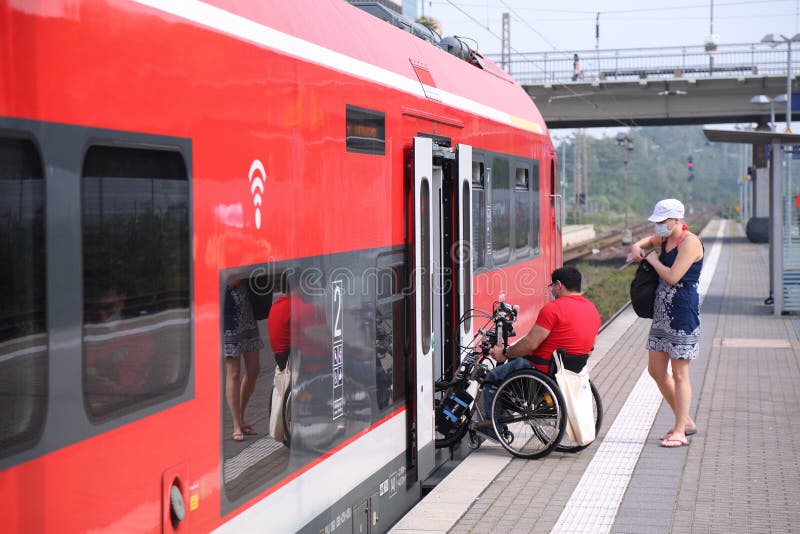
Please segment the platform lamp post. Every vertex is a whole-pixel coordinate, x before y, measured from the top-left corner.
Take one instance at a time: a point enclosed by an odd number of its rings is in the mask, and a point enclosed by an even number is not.
[[[632,152],[634,145],[633,140],[625,133],[617,133],[617,144],[622,149],[623,155],[624,181],[624,203],[625,207],[624,222],[625,227],[623,233],[622,240],[622,244],[627,245],[632,243],[632,234],[629,227],[628,214],[629,210],[628,193],[628,173],[627,169],[630,150]]]
[[[775,132],[775,104],[778,98],[772,99],[765,95],[755,95],[750,99],[750,103],[756,105],[761,105],[770,104],[770,130]]]
[[[800,41],[800,33],[797,33],[791,39],[781,34],[768,34],[763,37],[761,42],[768,45],[773,48],[783,43],[787,43],[786,99],[786,133],[791,133],[791,89],[792,81],[791,58],[792,42],[796,42]]]

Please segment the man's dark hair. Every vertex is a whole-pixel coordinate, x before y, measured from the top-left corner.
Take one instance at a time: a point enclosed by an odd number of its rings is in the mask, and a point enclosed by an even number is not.
[[[552,282],[560,281],[562,285],[572,292],[580,292],[581,288],[582,275],[579,270],[572,266],[564,266],[553,271],[551,278]]]

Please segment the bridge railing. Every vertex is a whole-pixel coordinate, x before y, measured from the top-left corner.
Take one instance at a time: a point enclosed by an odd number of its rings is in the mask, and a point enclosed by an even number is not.
[[[496,63],[523,85],[543,85],[567,83],[585,83],[593,81],[629,81],[637,79],[666,80],[672,79],[759,76],[786,76],[788,53],[786,44],[775,48],[759,43],[738,44],[719,45],[715,53],[708,53],[703,46],[663,47],[628,49],[558,51],[548,52],[515,53],[506,61],[498,54],[486,54],[488,58]],[[792,74],[800,73],[800,45],[792,51]],[[578,54],[580,71],[576,77],[574,70],[574,54]]]

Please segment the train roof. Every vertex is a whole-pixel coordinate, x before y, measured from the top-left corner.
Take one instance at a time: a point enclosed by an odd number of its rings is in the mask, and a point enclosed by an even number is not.
[[[173,2],[169,0],[131,0],[231,36],[380,84],[442,102],[443,104],[539,134],[547,134],[547,127],[532,100],[522,88],[492,62],[477,55],[474,59],[477,66],[448,53],[434,44],[396,27],[342,0],[310,0],[247,2],[220,0]]]

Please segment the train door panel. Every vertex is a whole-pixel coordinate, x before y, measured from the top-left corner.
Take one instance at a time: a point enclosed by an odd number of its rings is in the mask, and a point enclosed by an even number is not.
[[[455,234],[457,238],[457,246],[453,249],[457,278],[456,283],[458,288],[457,301],[456,320],[464,317],[466,312],[472,308],[473,300],[472,280],[473,276],[472,251],[472,147],[467,145],[457,145],[458,187],[457,193],[458,205],[457,228]],[[460,323],[459,331],[460,341],[459,346],[468,346],[472,340],[472,323],[469,318]]]
[[[435,378],[453,370],[457,365],[458,347],[469,343],[472,336],[472,326],[469,321],[461,325],[455,338],[450,339],[446,337],[454,331],[456,322],[472,305],[472,266],[471,257],[472,235],[472,190],[472,148],[466,145],[458,145],[456,152],[448,147],[440,147],[430,138],[416,137],[414,141],[414,225],[415,349],[414,396],[415,402],[414,425],[418,480],[424,480],[435,467],[433,383]]]
[[[414,263],[413,270],[414,296],[414,323],[415,329],[414,342],[415,354],[414,399],[415,411],[414,418],[415,442],[418,480],[424,480],[435,466],[434,422],[433,415],[433,366],[435,347],[433,308],[433,234],[435,218],[432,212],[433,198],[439,199],[439,193],[433,191],[433,170],[432,139],[415,137],[414,142],[413,162],[414,176],[414,207],[412,211],[414,219]]]

